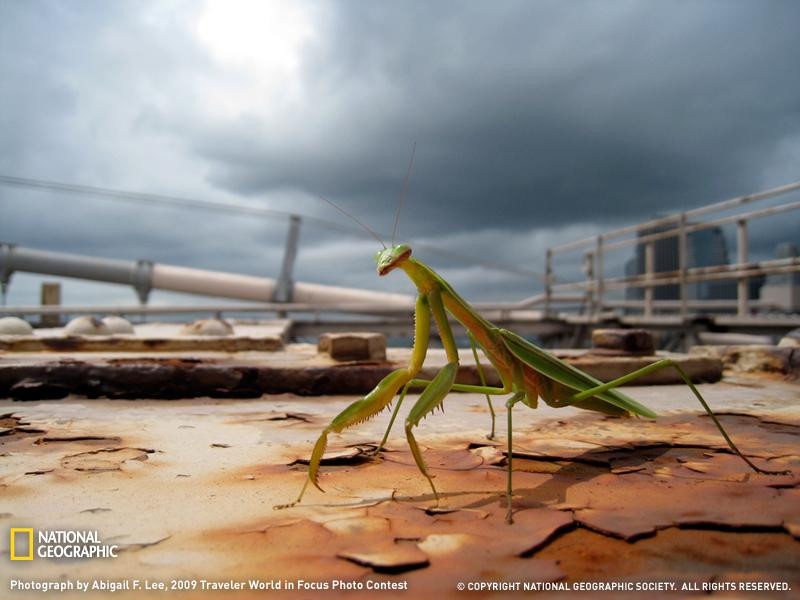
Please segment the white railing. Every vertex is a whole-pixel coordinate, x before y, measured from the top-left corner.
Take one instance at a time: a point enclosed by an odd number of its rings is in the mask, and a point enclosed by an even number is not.
[[[753,308],[764,308],[763,304],[749,300],[748,280],[755,276],[800,272],[800,258],[796,257],[750,262],[748,256],[748,223],[752,220],[789,212],[800,212],[800,200],[706,220],[698,220],[708,214],[738,209],[753,203],[800,190],[800,181],[753,194],[734,198],[603,233],[596,236],[554,246],[547,250],[544,301],[545,312],[549,312],[553,305],[562,302],[557,292],[578,290],[583,293],[583,304],[595,315],[608,308],[622,307],[642,309],[644,316],[651,316],[657,311],[679,311],[681,316],[686,317],[690,308],[732,307],[729,300],[690,300],[687,287],[693,283],[735,279],[737,283],[735,306],[737,315],[746,316]],[[736,261],[732,264],[697,267],[688,267],[688,236],[695,231],[736,223]],[[621,277],[607,277],[604,268],[605,255],[611,250],[644,245],[644,273]],[[583,250],[586,277],[583,281],[559,282],[554,270],[555,255]],[[677,237],[678,270],[656,271],[656,241]],[[644,288],[644,299],[619,301],[606,298],[607,291],[626,288]],[[671,284],[679,286],[679,300],[655,300],[655,287]],[[662,232],[652,230],[667,227]]]

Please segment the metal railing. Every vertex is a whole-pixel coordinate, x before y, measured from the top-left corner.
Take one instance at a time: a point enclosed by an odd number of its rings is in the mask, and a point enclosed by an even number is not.
[[[596,236],[554,246],[547,250],[544,299],[534,296],[527,301],[528,305],[543,302],[545,313],[549,314],[553,306],[563,301],[558,291],[583,292],[583,304],[596,316],[608,308],[639,308],[647,318],[658,311],[678,311],[684,319],[692,308],[734,308],[730,300],[691,300],[688,293],[690,284],[732,279],[736,281],[735,313],[741,317],[749,314],[752,308],[767,308],[764,303],[750,300],[748,284],[751,277],[800,272],[800,257],[792,257],[754,262],[749,261],[748,223],[752,220],[794,211],[800,211],[800,200],[701,221],[699,217],[718,212],[738,209],[747,205],[800,190],[800,181],[790,184],[704,206],[603,233]],[[689,267],[688,237],[691,233],[736,223],[736,258],[734,263]],[[643,273],[619,277],[607,277],[603,268],[608,251],[628,247],[643,246]],[[559,282],[554,270],[555,255],[583,250],[586,278],[581,281]],[[677,269],[656,271],[656,242],[677,237]],[[609,290],[644,288],[643,300],[613,300],[606,297]],[[679,301],[655,299],[655,288],[665,285],[678,285]]]
[[[488,311],[501,318],[531,318],[531,309],[541,309],[541,317],[556,316],[552,307],[580,307],[591,316],[598,317],[607,309],[640,310],[645,317],[667,312],[686,318],[690,310],[705,311],[716,309],[727,314],[748,315],[752,309],[770,309],[770,303],[749,298],[748,282],[754,277],[800,272],[800,257],[790,257],[751,262],[749,258],[748,223],[753,220],[800,210],[800,201],[792,201],[706,220],[699,219],[712,213],[737,210],[752,204],[800,190],[798,182],[620,228],[591,237],[547,248],[543,292],[517,302],[475,303],[475,309]],[[231,293],[229,282],[220,286],[228,291],[219,295],[256,301],[250,304],[166,307],[152,306],[126,307],[0,307],[0,315],[73,314],[99,313],[140,315],[204,313],[208,314],[273,312],[282,316],[291,312],[315,316],[321,313],[335,313],[405,317],[411,314],[412,301],[392,303],[374,301],[375,292],[364,292],[359,301],[350,301],[350,297],[317,301],[293,293],[300,285],[293,282],[292,269],[297,249],[300,219],[294,215],[291,220],[280,278],[258,280],[269,289],[243,295]],[[38,251],[0,243],[0,283],[4,293],[14,270],[71,276],[133,285],[143,303],[152,287],[209,294],[208,285],[213,276],[232,275],[180,268],[183,283],[179,287],[154,285],[154,268],[166,268],[149,261],[121,261]],[[706,266],[689,266],[689,236],[694,233],[731,224],[736,226],[736,262]],[[642,272],[632,275],[609,277],[605,268],[607,253],[628,247],[641,248]],[[555,257],[582,250],[586,278],[579,281],[561,281],[555,273]],[[689,297],[689,285],[722,280],[735,280],[735,298],[702,299]],[[677,268],[657,269],[657,242],[677,238]],[[610,292],[642,288],[642,299],[612,299]],[[679,289],[678,298],[656,299],[656,288],[671,285]],[[204,284],[203,290],[194,284],[188,287],[185,279],[190,270]],[[245,277],[252,285],[256,278]]]

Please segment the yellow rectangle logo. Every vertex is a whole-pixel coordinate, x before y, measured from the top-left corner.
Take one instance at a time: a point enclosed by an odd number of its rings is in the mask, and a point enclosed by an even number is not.
[[[33,560],[34,550],[34,532],[33,528],[10,528],[10,560]],[[24,555],[18,556],[16,553],[15,543],[17,534],[27,534],[28,536],[28,553]]]

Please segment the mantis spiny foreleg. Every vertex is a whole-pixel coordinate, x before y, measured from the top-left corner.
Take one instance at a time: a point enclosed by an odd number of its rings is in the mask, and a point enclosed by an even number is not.
[[[492,441],[495,437],[495,425],[496,415],[489,394],[507,393],[506,389],[487,386],[485,375],[477,354],[476,344],[472,335],[468,333],[469,338],[481,382],[481,388],[486,397],[491,416],[491,433],[486,437]],[[431,382],[430,380],[414,379],[406,384],[403,388],[391,416],[388,426],[382,439],[375,451],[376,454],[381,451],[386,443],[391,430],[403,401],[409,389],[413,387],[419,387],[426,388]],[[454,384],[450,389],[456,391],[466,391],[458,384]]]
[[[309,482],[323,492],[318,483],[318,468],[326,447],[328,434],[332,432],[339,433],[345,429],[363,422],[371,418],[388,406],[401,387],[405,386],[421,370],[427,351],[430,327],[430,311],[428,301],[425,295],[420,294],[417,299],[415,310],[415,340],[411,359],[407,368],[398,369],[390,373],[365,397],[351,404],[336,416],[323,431],[315,444],[309,463],[308,476],[296,500],[292,503],[274,506],[275,509],[290,508],[301,501]]]
[[[411,380],[402,389],[400,395],[392,413],[391,417],[384,435],[379,444],[373,453],[378,454],[382,450],[388,439],[388,437],[395,421],[400,408],[408,391],[414,384],[415,380]],[[426,388],[429,382],[425,382],[422,387]]]
[[[425,463],[412,431],[419,423],[421,419],[431,412],[440,405],[453,386],[458,370],[459,365],[458,352],[442,301],[440,291],[432,290],[429,294],[429,304],[448,358],[448,362],[427,386],[407,416],[405,423],[406,436],[415,461],[420,471],[427,479],[432,489],[437,505],[439,500],[432,478],[428,473]]]
[[[441,404],[444,398],[449,392],[455,379],[458,369],[458,362],[451,362],[442,368],[420,397],[411,410],[405,422],[405,431],[409,446],[419,470],[428,479],[438,506],[438,495],[419,448],[412,432],[413,427],[417,426],[421,420]]]

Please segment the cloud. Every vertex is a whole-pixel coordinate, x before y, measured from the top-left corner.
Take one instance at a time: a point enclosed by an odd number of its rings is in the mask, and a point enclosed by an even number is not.
[[[423,243],[416,251],[455,281],[469,299],[514,299],[535,292],[540,283],[521,274],[499,274],[471,259],[542,272],[545,247],[662,214],[777,185],[795,178],[800,134],[800,80],[795,76],[800,8],[796,2],[748,3],[678,1],[669,4],[527,1],[444,3],[244,2],[84,2],[77,7],[39,0],[0,4],[0,75],[4,82],[4,106],[0,116],[0,172],[11,175],[256,205],[347,221],[315,196],[329,197],[380,232],[390,232],[413,141],[417,142],[416,158],[399,230],[401,239]],[[285,222],[143,206],[0,187],[0,239],[44,248],[124,258],[150,258],[169,263],[274,276],[278,272],[286,229]],[[375,278],[371,258],[375,245],[307,221],[302,227],[297,279],[407,292],[408,283]],[[798,239],[797,216],[753,226],[752,254],[767,257],[777,241]],[[465,256],[461,261],[425,249],[425,242]],[[572,262],[564,277],[580,276],[579,262]],[[624,255],[611,265],[620,270]]]

